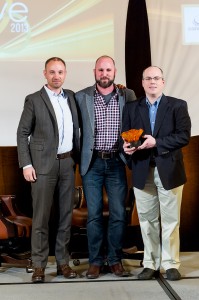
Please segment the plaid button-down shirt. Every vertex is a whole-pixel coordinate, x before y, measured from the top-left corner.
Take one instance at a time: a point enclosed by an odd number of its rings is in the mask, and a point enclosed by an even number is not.
[[[120,126],[120,113],[118,97],[117,91],[113,96],[107,105],[101,94],[96,90],[94,96],[94,101],[95,123],[95,138],[94,149],[100,151],[111,151],[115,152],[118,151],[119,144]]]

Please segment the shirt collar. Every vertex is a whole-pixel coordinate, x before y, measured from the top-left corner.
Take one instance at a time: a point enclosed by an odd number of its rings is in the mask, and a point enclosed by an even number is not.
[[[62,96],[64,98],[66,98],[66,95],[63,89],[60,90],[62,91],[58,94],[57,94],[53,91],[49,89],[45,84],[44,87],[46,91],[49,96],[50,97],[55,96],[53,97]]]
[[[113,92],[117,93],[118,95],[119,89],[114,83],[114,88]],[[101,95],[99,91],[97,89],[97,85],[95,85],[95,94],[97,94]]]
[[[146,104],[150,107],[155,104],[158,108],[160,101],[162,97],[162,94],[161,96],[157,98],[155,102],[152,104],[150,102],[146,96]]]

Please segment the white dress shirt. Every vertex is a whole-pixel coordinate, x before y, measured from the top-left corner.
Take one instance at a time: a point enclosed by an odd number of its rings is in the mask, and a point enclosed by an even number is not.
[[[55,113],[56,116],[59,133],[59,139],[58,154],[64,153],[72,150],[73,146],[73,126],[72,115],[68,104],[67,97],[67,96],[62,89],[61,94],[57,94],[45,86],[44,86],[47,93],[53,106]]]

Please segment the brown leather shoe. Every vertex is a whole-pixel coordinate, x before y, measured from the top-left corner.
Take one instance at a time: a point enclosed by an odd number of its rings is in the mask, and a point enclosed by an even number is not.
[[[58,265],[57,268],[57,275],[62,275],[66,278],[70,279],[75,278],[77,277],[77,273],[73,270],[71,269],[69,265],[65,264],[61,265]]]
[[[129,272],[125,271],[125,270],[122,265],[121,263],[116,263],[118,264],[115,264],[111,266],[110,267],[111,272],[115,274],[116,276],[123,277],[127,277],[131,274]]]
[[[87,270],[86,277],[89,279],[95,279],[99,277],[100,271],[101,266],[100,268],[100,266],[91,264],[89,267],[88,272]]]
[[[34,268],[34,272],[32,276],[32,282],[35,283],[43,283],[45,279],[45,268]]]

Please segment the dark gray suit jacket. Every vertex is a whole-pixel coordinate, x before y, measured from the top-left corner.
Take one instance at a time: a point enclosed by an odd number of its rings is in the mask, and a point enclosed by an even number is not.
[[[137,151],[131,156],[130,165],[132,169],[133,182],[133,186],[139,189],[144,189],[145,184],[149,169],[149,164],[152,150],[153,152],[160,178],[165,189],[168,190],[184,184],[186,182],[186,178],[181,148],[188,144],[190,137],[191,123],[187,108],[187,104],[186,101],[163,95],[159,104],[156,119],[153,136],[156,140],[157,147],[153,148],[153,150],[149,149],[141,150]],[[144,134],[152,135],[149,117],[149,110],[146,101],[146,97],[142,97],[136,101],[126,104],[123,113],[123,126],[122,130],[125,131],[131,129],[138,129],[142,128],[144,130]]]
[[[94,109],[94,98],[95,84],[82,90],[76,93],[75,96],[78,108],[80,112],[80,120],[81,125],[80,126],[82,130],[81,141],[81,154],[80,171],[81,175],[85,175],[88,170],[93,155],[94,143],[94,132],[95,128]],[[119,98],[120,112],[121,128],[122,126],[122,114],[123,108],[126,102],[135,100],[136,98],[134,91],[127,89],[119,89]],[[122,156],[123,160],[126,159]]]
[[[56,157],[59,140],[59,136],[57,123],[55,113],[53,107],[44,87],[42,89],[26,97],[24,107],[18,127],[17,132],[17,144],[19,164],[21,167],[32,164],[38,174],[47,174],[52,167]],[[64,90],[64,91],[68,97],[68,103],[71,110],[73,122],[73,150],[75,158],[78,157],[80,145],[79,134],[79,125],[77,111],[74,97],[74,93],[70,90]]]

